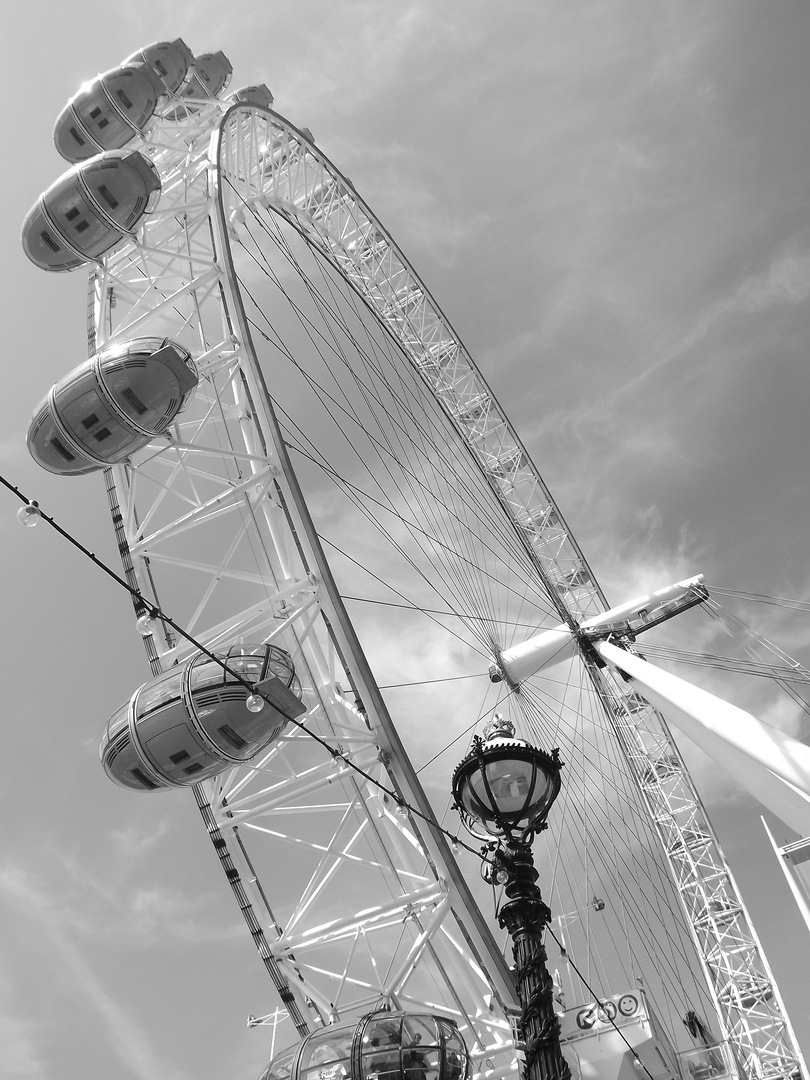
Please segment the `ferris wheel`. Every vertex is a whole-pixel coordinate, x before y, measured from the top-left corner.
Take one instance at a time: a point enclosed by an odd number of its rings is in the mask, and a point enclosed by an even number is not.
[[[596,1067],[619,1030],[654,1078],[685,1076],[700,1048],[684,1018],[696,1017],[718,1053],[709,1076],[794,1077],[801,1060],[768,966],[709,823],[663,717],[604,662],[583,628],[619,624],[636,632],[706,596],[698,578],[612,610],[532,461],[455,331],[387,230],[307,132],[275,113],[267,87],[249,87],[225,98],[232,67],[221,53],[196,56],[180,41],[149,46],[81,89],[56,122],[57,149],[74,165],[38,200],[23,229],[25,251],[45,270],[89,267],[88,361],[56,384],[33,416],[28,448],[44,468],[67,475],[100,471],[152,676],[112,716],[101,743],[103,768],[121,786],[147,793],[188,786],[275,991],[288,1041],[379,1011],[450,1018],[469,1051],[474,1075],[494,1078],[518,1073],[514,1020],[520,1010],[503,948],[481,910],[487,899],[472,853],[457,850],[458,819],[446,804],[447,777],[475,729],[497,712],[508,715],[523,736],[560,753],[566,764],[562,796],[540,846],[541,882],[559,923],[558,997],[571,1064]],[[288,1076],[291,1058],[282,1054],[268,1076]]]

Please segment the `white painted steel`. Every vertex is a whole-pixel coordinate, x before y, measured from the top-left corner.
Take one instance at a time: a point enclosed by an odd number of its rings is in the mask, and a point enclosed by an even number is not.
[[[223,861],[257,947],[299,1031],[339,1015],[351,1015],[382,1001],[424,1007],[435,1003],[456,1017],[484,1074],[501,1076],[516,1070],[507,1013],[515,1004],[507,969],[442,836],[415,817],[398,817],[386,795],[340,765],[349,758],[426,814],[432,813],[357,642],[312,525],[254,354],[230,252],[253,216],[268,212],[286,219],[362,298],[440,407],[520,538],[547,606],[572,629],[608,607],[578,547],[521,443],[454,331],[396,245],[349,183],[299,130],[271,111],[211,101],[181,123],[159,124],[137,143],[160,171],[164,191],[158,209],[132,242],[104,259],[91,274],[88,335],[91,349],[143,333],[165,334],[193,351],[202,380],[194,401],[168,434],[114,472],[113,511],[125,558],[141,591],[208,644],[270,638],[293,654],[304,688],[307,725],[329,743],[333,758],[295,731],[246,769],[234,769],[196,791],[213,839],[223,838],[230,862]],[[713,900],[738,909],[734,888],[678,755],[660,718],[599,672],[590,672],[661,837],[742,1073],[764,1077],[790,1076],[796,1057],[747,1009],[741,1023],[739,980],[761,970],[756,946],[736,923],[746,966],[725,961],[728,933],[711,913]],[[286,892],[268,897],[244,845],[247,836],[277,852],[294,849],[309,869],[284,883]],[[321,960],[304,960],[277,945],[289,927],[316,929],[333,908],[340,907],[339,930],[323,935]],[[160,623],[146,640],[154,670],[188,655],[192,648]],[[369,895],[408,913],[404,919],[365,917]],[[357,908],[357,885],[347,887],[346,869],[362,875],[363,909]],[[697,859],[685,838],[707,836]]]
[[[782,847],[778,846],[771,830],[763,817],[761,821],[786,880],[804,922],[810,933],[810,897],[797,879],[793,869],[794,865],[791,848],[810,848],[810,839],[804,838],[799,843]]]
[[[763,803],[801,836],[810,835],[810,748],[753,716],[749,713],[607,641],[596,641],[593,647],[610,667],[627,677],[643,696]]]
[[[499,668],[508,681],[515,686],[541,671],[571,658],[579,648],[574,632],[567,624],[560,625],[501,651],[499,655]],[[697,576],[642,596],[590,618],[580,624],[579,633],[589,636],[600,630],[614,626],[625,631],[643,629],[646,624],[666,613],[677,611],[680,600],[689,595],[703,582],[703,575]]]

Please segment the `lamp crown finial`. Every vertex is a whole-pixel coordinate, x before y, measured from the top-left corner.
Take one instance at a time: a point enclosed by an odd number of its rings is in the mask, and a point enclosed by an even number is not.
[[[515,737],[515,726],[509,719],[505,718],[499,713],[495,713],[492,718],[485,726],[483,730],[484,741],[486,741],[496,738],[506,738],[511,739]]]

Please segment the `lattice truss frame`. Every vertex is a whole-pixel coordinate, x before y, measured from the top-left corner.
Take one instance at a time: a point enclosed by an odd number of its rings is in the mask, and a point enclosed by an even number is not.
[[[551,495],[462,343],[411,266],[345,178],[317,151],[298,159],[294,171],[270,167],[261,146],[274,145],[282,151],[295,130],[274,116],[272,139],[268,138],[269,125],[258,124],[243,111],[233,115],[231,137],[224,145],[223,166],[235,195],[229,223],[234,228],[252,205],[270,208],[284,216],[333,262],[386,323],[454,422],[536,559],[547,592],[566,620],[575,624],[606,609],[606,602]],[[644,701],[643,707],[605,672],[597,680],[658,828],[724,1023],[725,1031],[747,1073],[764,1076],[789,1076],[797,1067],[769,968],[725,859],[664,719]]]
[[[106,257],[90,275],[89,348],[140,334],[162,334],[190,347],[202,378],[192,408],[133,462],[113,469],[120,546],[137,585],[211,648],[260,637],[287,647],[301,667],[308,711],[305,720],[334,748],[314,765],[303,736],[293,731],[249,770],[235,769],[198,788],[198,801],[252,934],[298,1029],[381,1001],[440,1005],[458,1018],[481,1072],[502,1076],[515,1068],[507,1011],[516,1005],[503,962],[484,924],[471,917],[468,894],[445,842],[347,772],[346,757],[368,770],[412,805],[428,807],[369,674],[354,664],[354,641],[319,570],[319,553],[296,509],[296,494],[258,370],[251,362],[221,232],[237,243],[244,216],[267,208],[288,220],[351,284],[403,349],[463,438],[525,543],[553,606],[571,627],[606,608],[603,596],[550,494],[457,335],[389,235],[345,179],[303,133],[269,110],[213,102],[181,123],[159,123],[140,144],[162,174],[163,192],[158,208],[130,243]],[[797,1065],[773,992],[773,981],[724,858],[663,719],[604,672],[591,671],[666,851],[723,1025],[744,1076],[789,1077]],[[241,839],[248,833],[310,854],[310,871],[294,911],[271,912]],[[322,903],[345,867],[364,867],[382,891],[376,910],[352,910],[329,925],[319,921]],[[161,625],[147,642],[155,672],[189,654],[189,647]],[[182,569],[203,581],[192,608],[172,582]],[[318,837],[306,825],[318,818]]]
[[[215,191],[207,154],[210,132],[196,126],[173,141],[146,144],[164,182],[160,208],[132,242],[106,258],[90,277],[90,349],[142,334],[165,335],[191,349],[201,379],[192,403],[167,433],[126,465],[114,467],[108,486],[122,554],[133,584],[211,649],[260,639],[280,645],[292,653],[308,709],[301,721],[327,744],[329,751],[298,729],[290,731],[261,758],[196,788],[198,804],[252,935],[299,1033],[339,1015],[355,1015],[386,1002],[415,1010],[437,1008],[456,1018],[475,1059],[477,1072],[495,1077],[513,1074],[517,1069],[509,1015],[518,1009],[506,963],[472,899],[444,839],[404,811],[404,804],[430,809],[372,684],[361,668],[348,674],[340,657],[358,652],[345,635],[321,578],[274,442],[265,391],[247,357],[227,276],[217,263],[213,234]],[[242,839],[248,836],[276,846],[295,902],[283,911],[271,911]],[[160,623],[146,639],[154,673],[186,658],[194,648]],[[349,761],[396,794],[394,800],[350,769]],[[190,589],[179,584],[179,574],[196,576],[203,584]],[[298,876],[285,859],[294,850]]]

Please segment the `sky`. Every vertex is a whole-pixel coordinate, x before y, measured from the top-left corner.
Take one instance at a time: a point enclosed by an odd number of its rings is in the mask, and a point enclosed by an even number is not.
[[[267,81],[282,115],[313,131],[320,147],[353,182],[412,260],[480,366],[558,501],[611,603],[699,572],[722,588],[810,600],[807,445],[810,236],[807,209],[810,8],[804,3],[589,3],[375,0],[125,4],[113,0],[92,14],[53,1],[22,6],[8,30],[2,281],[7,389],[0,399],[0,471],[103,557],[116,557],[99,479],[61,480],[37,470],[23,445],[29,414],[54,381],[85,358],[85,275],[45,275],[27,262],[18,243],[22,217],[63,168],[50,140],[53,121],[79,84],[150,41],[182,36],[196,52],[223,50],[234,64],[234,86]],[[19,527],[14,498],[0,498],[6,755],[0,869],[0,1078],[117,1077],[209,1080],[258,1076],[270,1049],[266,1030],[246,1031],[246,1016],[273,1008],[268,984],[218,872],[190,798],[134,805],[105,779],[97,762],[98,737],[109,715],[145,677],[144,659],[126,602],[50,532]],[[810,1055],[810,1008],[804,990],[810,948],[768,847],[755,802],[686,744],[685,752],[772,964],[806,1053]],[[810,625],[793,612],[734,608],[795,657],[808,661]],[[808,719],[753,689],[720,681],[738,705],[760,703],[768,719],[807,739]],[[701,622],[685,623],[698,646],[711,638]]]

